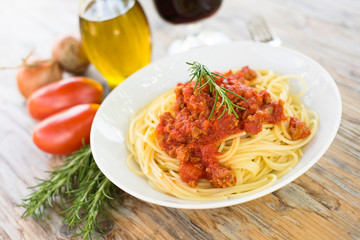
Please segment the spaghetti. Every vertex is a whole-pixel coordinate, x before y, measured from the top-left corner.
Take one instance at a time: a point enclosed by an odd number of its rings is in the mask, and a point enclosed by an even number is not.
[[[203,201],[220,200],[247,195],[260,191],[271,186],[276,180],[290,171],[298,162],[303,154],[302,149],[315,135],[318,125],[317,114],[307,109],[298,98],[305,92],[305,81],[298,75],[280,75],[272,71],[266,70],[254,71],[246,67],[234,74],[231,70],[223,75],[227,78],[216,80],[222,85],[245,96],[249,101],[239,100],[236,104],[245,106],[245,110],[237,109],[239,120],[227,114],[219,118],[223,109],[217,109],[211,119],[206,122],[208,115],[207,108],[194,110],[201,105],[191,105],[190,100],[204,102],[197,94],[195,90],[190,97],[186,95],[186,89],[192,87],[190,83],[181,84],[174,90],[169,91],[159,96],[132,116],[127,137],[127,146],[131,154],[128,159],[128,165],[131,170],[138,174],[146,177],[150,185],[155,189],[182,199]],[[192,122],[192,129],[182,135],[180,131],[188,122],[177,122],[180,118],[184,119],[183,111],[193,114],[197,111],[196,116],[192,115],[187,116]],[[289,94],[289,79],[298,79],[303,85],[301,92],[294,94]],[[214,154],[207,157],[208,152],[214,152],[211,147],[213,143],[209,139],[216,141],[216,149]],[[252,112],[247,110],[253,109],[256,104],[257,109]],[[240,85],[240,90],[235,89],[235,85]],[[210,124],[208,132],[203,131]],[[195,130],[194,123],[197,119],[197,126]],[[193,144],[201,143],[199,148]],[[207,105],[211,106],[211,98]],[[173,130],[177,123],[178,128]],[[219,132],[213,131],[220,128]],[[207,92],[206,88],[201,91]],[[182,139],[177,141],[173,138]]]

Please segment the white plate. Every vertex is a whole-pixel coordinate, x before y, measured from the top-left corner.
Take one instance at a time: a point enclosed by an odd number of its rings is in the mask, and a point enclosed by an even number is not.
[[[91,146],[96,163],[107,178],[124,191],[142,200],[163,206],[192,209],[199,209],[223,207],[241,203],[261,197],[278,189],[296,179],[316,163],[329,147],[335,136],[340,123],[342,110],[340,94],[334,81],[327,71],[316,62],[303,54],[281,47],[273,47],[268,45],[250,42],[237,42],[229,44],[199,48],[182,54],[167,57],[154,62],[135,73],[114,89],[103,102],[94,119],[91,132]],[[298,74],[305,79],[307,86],[306,94],[301,98],[304,104],[319,115],[320,125],[315,137],[305,148],[303,157],[292,171],[278,180],[269,188],[251,195],[233,199],[220,201],[189,201],[179,199],[152,189],[146,180],[132,172],[126,165],[128,153],[125,142],[129,122],[129,118],[132,113],[163,92],[175,87],[177,83],[189,80],[187,62],[197,61],[208,66],[210,70],[224,72],[230,69],[238,69],[246,65],[254,69],[270,69],[282,74]],[[297,86],[292,86],[292,90],[296,90]]]

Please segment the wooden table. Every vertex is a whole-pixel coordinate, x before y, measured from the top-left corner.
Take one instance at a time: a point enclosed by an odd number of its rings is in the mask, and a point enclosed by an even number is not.
[[[284,46],[300,51],[314,59],[324,66],[334,78],[341,93],[343,104],[343,113],[340,128],[334,142],[318,163],[298,179],[279,190],[262,198],[238,205],[224,208],[208,210],[184,210],[167,208],[146,203],[126,194],[122,194],[123,203],[114,213],[115,221],[107,223],[108,233],[100,237],[106,239],[360,239],[360,72],[360,2],[356,0],[339,1],[335,0],[302,0],[297,1],[275,0],[225,0],[219,12],[204,22],[205,27],[220,30],[234,40],[250,40],[245,24],[246,19],[253,14],[259,14],[264,16],[281,39]],[[26,187],[35,185],[37,181],[34,176],[47,178],[45,171],[62,162],[62,158],[49,155],[38,150],[31,140],[32,130],[37,123],[28,116],[24,99],[18,92],[15,79],[16,70],[0,71],[0,212],[0,239],[81,239],[73,237],[61,222],[62,217],[58,215],[52,210],[48,211],[49,220],[45,222],[38,222],[31,218],[26,220],[20,217],[24,209],[16,205],[31,191]],[[78,1],[68,0],[35,0],[31,1],[19,0],[1,1],[0,14],[0,66],[11,66],[19,64],[21,59],[35,46],[37,55],[49,57],[51,47],[56,38],[66,33],[78,33]],[[150,22],[153,36],[153,60],[165,56],[167,47],[174,38],[180,35],[179,28],[166,23],[158,17],[151,1],[141,0]],[[100,80],[102,78],[94,71],[90,71],[90,75]]]

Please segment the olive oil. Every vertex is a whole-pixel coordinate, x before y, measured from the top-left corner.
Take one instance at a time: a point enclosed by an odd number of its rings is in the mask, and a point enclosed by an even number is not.
[[[141,5],[136,0],[102,0],[100,1],[91,1],[80,16],[80,27],[83,44],[87,55],[89,59],[106,79],[111,89],[120,83],[127,77],[150,62],[151,52],[151,45],[149,25]]]

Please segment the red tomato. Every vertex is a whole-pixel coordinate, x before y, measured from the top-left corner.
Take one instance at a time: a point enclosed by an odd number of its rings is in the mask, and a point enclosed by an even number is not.
[[[39,148],[45,152],[52,154],[66,155],[80,149],[83,145],[83,141],[88,145],[90,141],[90,132],[93,119],[100,105],[98,104],[80,104],[64,110],[45,119],[38,124],[34,130],[33,135],[33,141],[36,145]]]
[[[103,89],[101,85],[97,82],[89,78],[83,77],[73,77],[49,84],[41,88],[36,91],[29,97],[27,105],[29,113],[34,119],[41,120],[49,116],[62,110],[79,104],[88,103],[101,103],[103,95]]]

